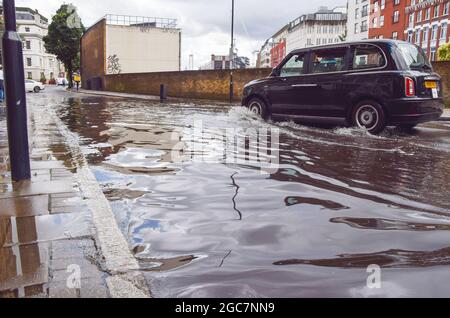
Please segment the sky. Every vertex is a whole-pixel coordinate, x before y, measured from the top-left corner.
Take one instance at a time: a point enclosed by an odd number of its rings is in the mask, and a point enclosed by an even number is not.
[[[43,15],[50,18],[63,3],[71,3],[76,6],[83,23],[87,28],[107,14],[112,14],[153,17],[173,18],[178,20],[178,27],[182,29],[182,69],[187,69],[189,62],[189,55],[194,54],[194,65],[196,69],[210,60],[211,54],[222,55],[227,55],[231,44],[231,0],[73,0],[16,0],[16,6],[26,6],[37,10]],[[256,58],[255,51],[260,49],[261,45],[279,29],[302,14],[314,12],[321,6],[333,7],[346,5],[346,0],[235,0],[235,33],[236,45],[239,55],[249,57],[253,62]]]

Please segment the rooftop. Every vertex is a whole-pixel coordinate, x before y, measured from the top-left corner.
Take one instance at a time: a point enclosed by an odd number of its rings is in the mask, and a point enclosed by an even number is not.
[[[177,28],[177,20],[175,19],[154,17],[131,16],[123,15],[113,15],[109,14],[102,18],[106,20],[106,24],[111,25],[127,26],[144,27],[151,27],[158,28],[173,29]]]
[[[34,16],[34,15],[38,14],[40,17],[41,21],[45,22],[46,24],[48,21],[48,19],[39,13],[38,10],[34,10],[28,7],[16,7],[16,19],[19,20],[29,20],[27,17],[20,13],[28,13]],[[0,5],[0,14],[3,14],[3,7],[4,6]]]

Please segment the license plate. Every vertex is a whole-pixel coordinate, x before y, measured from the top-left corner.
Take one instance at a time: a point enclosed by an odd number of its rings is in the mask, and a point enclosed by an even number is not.
[[[439,98],[439,95],[438,90],[439,89],[436,88],[432,89],[432,97],[435,99]]]
[[[439,86],[437,86],[437,82],[433,81],[425,81],[425,87],[428,89],[435,89]]]

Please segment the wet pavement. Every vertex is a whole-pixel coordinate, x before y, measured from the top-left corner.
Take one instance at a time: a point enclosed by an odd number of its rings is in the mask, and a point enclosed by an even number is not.
[[[34,109],[30,112],[29,140],[30,138],[32,179],[26,182],[12,183],[8,172],[9,164],[6,127],[4,108],[0,112],[0,282],[0,297],[14,298],[21,297],[68,297],[72,298],[83,297],[109,297],[104,279],[106,275],[99,267],[96,260],[97,251],[94,242],[91,216],[85,204],[74,177],[74,169],[65,140],[55,125],[49,122],[46,114]],[[68,283],[71,277],[78,268],[80,284],[69,288]]]
[[[292,123],[265,123],[239,107],[227,107],[203,103],[179,103],[161,104],[156,101],[67,93],[60,90],[49,90],[31,97],[29,103],[53,108],[72,132],[78,134],[83,151],[114,212],[117,221],[143,271],[154,297],[393,297],[399,296],[450,297],[450,257],[450,123],[442,122],[423,125],[409,133],[389,127],[381,136],[371,136],[359,129],[306,127]],[[263,163],[228,160],[237,156],[247,157],[253,152],[247,148],[250,139],[265,132],[280,132],[269,144],[259,148],[269,148],[262,161],[279,157],[279,168],[266,170]],[[367,267],[374,264],[382,267],[382,289],[367,288]],[[243,138],[244,142],[230,145],[226,141],[227,130]]]

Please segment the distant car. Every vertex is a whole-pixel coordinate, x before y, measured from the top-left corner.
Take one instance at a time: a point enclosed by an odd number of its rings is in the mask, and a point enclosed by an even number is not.
[[[66,78],[57,78],[56,81],[57,86],[67,86],[68,84],[68,82]]]
[[[386,126],[399,126],[408,130],[419,124],[438,119],[442,115],[444,106],[441,78],[434,71],[426,56],[421,48],[407,42],[388,40],[372,40],[367,41],[339,44],[296,50],[291,53],[276,67],[268,78],[253,81],[245,86],[242,104],[261,117],[277,120],[291,120],[308,123],[351,125],[363,128],[374,134],[380,133]]]
[[[25,83],[25,87],[27,92],[33,92],[38,93],[43,90],[45,89],[45,85],[39,82],[32,80],[26,80]]]

